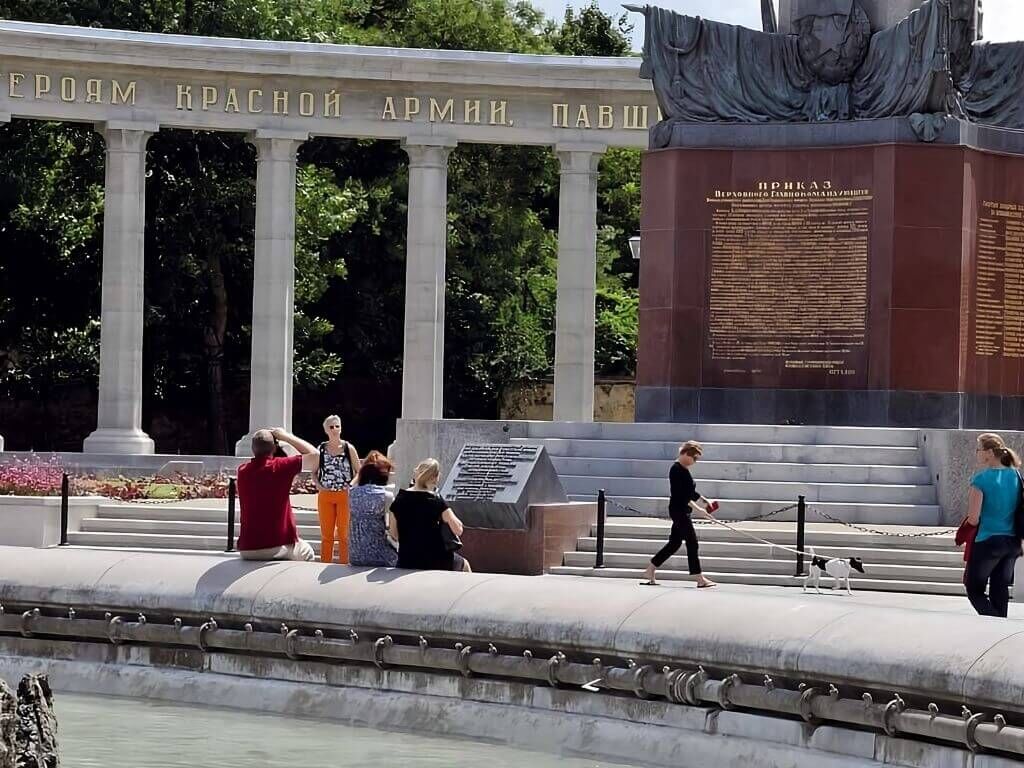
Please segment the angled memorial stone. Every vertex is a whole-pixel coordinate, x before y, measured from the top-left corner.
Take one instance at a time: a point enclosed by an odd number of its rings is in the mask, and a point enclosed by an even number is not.
[[[464,523],[471,528],[522,529],[527,528],[527,510],[531,505],[542,504],[566,503],[568,499],[547,452],[540,446],[497,444],[467,444],[461,452],[440,493]]]

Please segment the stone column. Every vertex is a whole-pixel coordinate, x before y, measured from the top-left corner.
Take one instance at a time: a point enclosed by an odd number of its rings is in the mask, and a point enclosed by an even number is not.
[[[4,112],[0,112],[0,125],[4,124],[10,121],[11,117],[9,113]],[[4,440],[2,434],[0,434],[0,453],[2,453],[4,449]]]
[[[106,141],[106,157],[102,272],[100,372],[97,429],[84,440],[83,451],[89,453],[124,454],[153,454],[155,444],[141,428],[143,327],[144,299],[145,152],[149,137],[159,129],[157,125],[110,121],[98,129]]]
[[[294,269],[295,193],[298,148],[308,138],[308,134],[269,130],[258,130],[248,138],[257,150],[256,203],[253,292],[251,371],[249,432],[236,443],[236,456],[251,455],[250,439],[254,430],[267,427],[291,428],[293,383]]]
[[[555,148],[560,164],[559,224],[555,342],[554,421],[593,422],[594,386],[596,288],[597,186],[599,160],[605,148],[600,146],[560,144]]]
[[[409,168],[403,373],[402,419],[441,419],[443,415],[443,385],[447,217],[447,158],[456,142],[439,136],[421,140],[407,139],[402,145],[409,158]]]

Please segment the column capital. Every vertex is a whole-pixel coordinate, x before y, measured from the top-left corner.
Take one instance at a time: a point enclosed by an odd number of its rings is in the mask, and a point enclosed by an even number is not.
[[[607,151],[607,147],[603,145],[580,143],[560,143],[555,145],[554,150],[560,162],[560,173],[565,174],[596,174],[602,155]]]
[[[249,133],[246,137],[247,142],[256,147],[258,160],[281,161],[295,161],[297,152],[300,145],[309,139],[309,132],[301,132],[267,129],[260,129]]]
[[[402,140],[401,145],[409,158],[410,167],[446,167],[448,157],[457,144],[456,140],[445,137],[410,137]]]
[[[94,124],[94,130],[104,138],[108,151],[144,153],[149,138],[160,130],[159,123],[150,122],[117,121],[109,121],[102,123]]]

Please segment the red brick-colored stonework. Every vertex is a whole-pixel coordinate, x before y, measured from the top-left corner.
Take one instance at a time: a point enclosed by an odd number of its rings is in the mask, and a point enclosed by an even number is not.
[[[1013,396],[1024,396],[1024,366],[1021,355],[1012,350],[979,355],[975,340],[977,318],[977,221],[986,200],[1024,206],[1024,158],[993,154],[959,146],[914,144],[808,149],[670,149],[649,152],[644,156],[638,386],[647,388],[843,390],[873,390]],[[867,189],[871,192],[868,254],[866,342],[850,356],[855,374],[840,376],[824,371],[787,368],[783,359],[766,359],[739,373],[710,355],[709,316],[713,210],[706,200],[717,190],[753,190],[767,180],[829,180],[835,189]],[[1021,325],[1022,310],[1010,296],[1006,323]]]

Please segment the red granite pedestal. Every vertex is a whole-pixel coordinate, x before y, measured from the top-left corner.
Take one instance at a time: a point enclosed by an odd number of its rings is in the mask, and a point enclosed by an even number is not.
[[[1024,157],[980,151],[966,146],[893,143],[864,146],[764,149],[676,148],[649,152],[644,156],[637,421],[783,423],[956,428],[1024,426]]]

